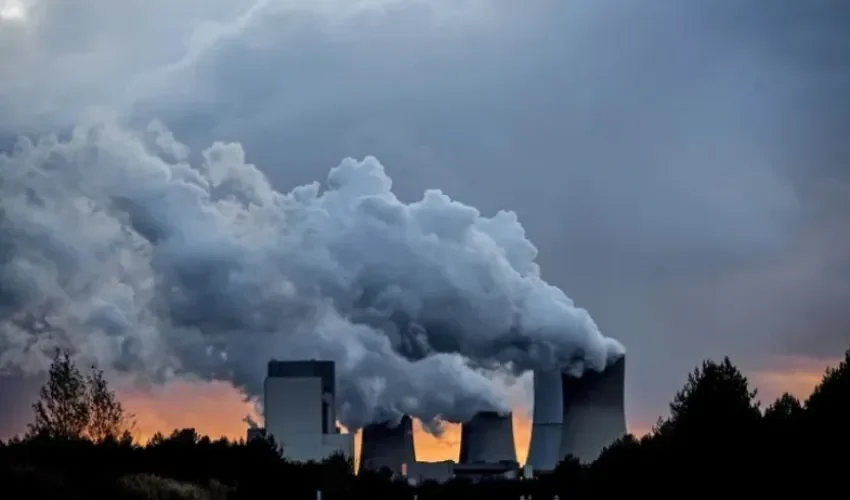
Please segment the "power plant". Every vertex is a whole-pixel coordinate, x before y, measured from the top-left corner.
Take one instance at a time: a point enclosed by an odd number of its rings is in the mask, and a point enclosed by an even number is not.
[[[281,361],[271,360],[269,364],[264,386],[264,402],[265,430],[282,447],[283,457],[293,461],[320,461],[340,453],[346,457],[353,457],[353,434],[341,434],[336,424],[336,383],[335,364],[331,361]],[[256,430],[249,430],[249,437],[258,435]]]
[[[528,458],[524,472],[550,472],[565,458],[571,455],[583,462],[594,461],[604,448],[626,433],[624,402],[625,372],[625,357],[621,357],[602,372],[586,371],[580,378],[560,370],[534,372],[534,402],[533,423]],[[269,361],[264,393],[265,429],[253,428],[248,430],[249,440],[268,433],[281,445],[284,458],[295,461],[320,461],[338,453],[353,458],[353,434],[341,434],[336,424],[336,378],[334,361]],[[395,476],[405,476],[412,481],[436,480],[441,481],[458,476],[480,478],[496,476],[517,477],[520,473],[514,442],[512,417],[511,413],[481,412],[462,425],[460,451],[457,463],[449,461],[429,463],[417,462],[413,432],[413,419],[405,414],[399,421],[370,424],[363,428],[359,471],[388,469]]]
[[[412,419],[406,415],[398,422],[388,422],[369,425],[363,428],[361,436],[360,465],[360,470],[379,470],[384,468],[388,469],[395,475],[404,475],[407,468],[416,462]]]
[[[514,439],[512,413],[501,414],[497,412],[480,412],[474,416],[472,420],[462,424],[460,451],[458,463],[464,464],[481,463],[494,463],[517,464]]]
[[[560,449],[562,434],[564,406],[563,401],[562,380],[563,374],[562,370],[542,371],[538,370],[533,372],[533,404],[532,431],[526,464],[531,466],[534,471],[552,471],[561,460]]]
[[[580,378],[560,371],[534,373],[534,409],[532,433],[527,463],[537,472],[553,471],[560,461],[571,455],[583,462],[590,462],[596,459],[604,448],[626,433],[625,406],[625,355],[600,372],[586,371]]]
[[[627,433],[624,405],[625,362],[624,356],[602,372],[586,372],[580,379],[565,374],[562,378],[564,411],[562,432],[559,454],[561,458],[571,455],[585,463],[594,461],[606,447]]]

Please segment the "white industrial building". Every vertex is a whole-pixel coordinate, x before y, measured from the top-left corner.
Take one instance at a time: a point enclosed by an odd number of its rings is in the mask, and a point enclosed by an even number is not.
[[[353,434],[342,434],[336,424],[336,389],[335,366],[333,361],[273,361],[269,362],[264,389],[265,432],[281,446],[284,459],[295,461],[321,461],[339,453],[348,458],[353,458],[354,452]],[[249,439],[260,435],[261,430],[249,429],[248,434]]]

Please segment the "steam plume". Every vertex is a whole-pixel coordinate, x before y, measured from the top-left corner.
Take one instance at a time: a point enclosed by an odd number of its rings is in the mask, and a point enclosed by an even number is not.
[[[599,370],[624,351],[619,342],[603,336],[585,310],[577,308],[563,292],[542,280],[535,259],[537,252],[512,211],[487,217],[433,189],[409,205],[393,196],[391,181],[376,158],[347,159],[330,171],[326,183],[300,186],[287,193],[276,192],[259,169],[247,163],[241,145],[217,143],[195,156],[157,122],[139,134],[108,121],[77,127],[68,139],[21,140],[13,152],[0,158],[0,369],[43,370],[54,347],[70,347],[83,359],[154,382],[182,376],[230,381],[251,396],[259,393],[267,359],[323,358],[338,362],[340,419],[349,428],[407,413],[429,423],[466,420],[479,411],[505,408],[504,395],[488,374],[507,369],[516,372],[559,365]]]

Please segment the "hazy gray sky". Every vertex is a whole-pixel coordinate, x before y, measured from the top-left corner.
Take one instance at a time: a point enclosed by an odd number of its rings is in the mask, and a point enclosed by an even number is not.
[[[236,140],[281,190],[320,178],[344,156],[376,155],[388,169],[400,197],[411,199],[434,186],[488,214],[503,208],[516,210],[539,252],[543,276],[589,310],[603,331],[628,347],[627,407],[631,418],[652,422],[682,383],[686,372],[702,359],[727,354],[745,368],[768,367],[779,354],[836,357],[850,344],[850,140],[850,2],[835,0],[712,1],[706,0],[319,0],[0,0],[0,103],[0,136],[64,132],[93,107],[141,123],[157,116],[188,144],[204,146],[215,140]],[[25,16],[9,15],[12,4],[22,5]]]

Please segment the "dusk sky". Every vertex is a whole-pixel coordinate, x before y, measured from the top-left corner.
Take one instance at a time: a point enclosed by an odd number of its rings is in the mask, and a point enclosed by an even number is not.
[[[240,143],[247,163],[256,165],[278,193],[323,179],[345,158],[375,155],[393,181],[392,190],[403,203],[419,200],[425,190],[434,188],[490,217],[500,210],[513,210],[536,248],[541,277],[586,309],[603,335],[619,340],[628,352],[626,396],[628,425],[636,433],[648,431],[698,362],[727,355],[747,374],[765,405],[786,390],[804,398],[822,374],[850,345],[850,140],[850,2],[843,0],[659,0],[0,0],[0,150],[12,152],[18,136],[67,135],[80,123],[107,119],[141,131],[154,119],[197,155],[216,141]],[[140,435],[190,426],[210,435],[245,436],[243,417],[254,409],[225,378],[199,369],[190,376],[166,365],[143,383],[112,349],[86,340],[74,345],[109,363],[122,399],[137,417]],[[0,434],[16,433],[26,421],[44,359],[19,347],[21,336],[9,329],[21,306],[0,286]],[[519,458],[526,456],[531,378],[527,374],[511,384],[509,402],[514,407]],[[459,432],[450,426],[439,440],[419,431],[416,437],[420,459],[456,458]],[[262,375],[266,360],[258,360],[251,373],[238,375],[251,380]],[[80,228],[92,228],[95,220],[75,219]],[[254,346],[230,353],[245,356]]]

